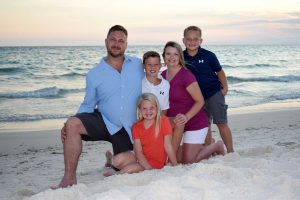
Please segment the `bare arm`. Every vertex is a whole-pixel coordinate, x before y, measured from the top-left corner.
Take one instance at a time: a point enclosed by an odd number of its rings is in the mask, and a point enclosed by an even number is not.
[[[138,163],[147,170],[152,169],[151,165],[148,162],[145,157],[143,153],[141,144],[140,139],[134,139],[134,151],[136,155]]]
[[[165,135],[164,138],[164,147],[166,152],[168,156],[168,160],[170,161],[173,166],[178,164],[177,161],[176,157],[175,152],[172,145],[172,136],[170,135]]]
[[[201,92],[200,88],[197,82],[193,82],[186,88],[189,93],[192,97],[195,103],[193,105],[187,113],[183,114],[179,114],[175,117],[174,122],[179,125],[185,124],[186,122],[197,114],[203,106],[204,104],[204,99]]]
[[[228,91],[228,84],[226,75],[223,69],[221,71],[217,72],[217,74],[218,78],[221,83],[223,90],[222,88],[222,93],[224,97],[227,93]]]

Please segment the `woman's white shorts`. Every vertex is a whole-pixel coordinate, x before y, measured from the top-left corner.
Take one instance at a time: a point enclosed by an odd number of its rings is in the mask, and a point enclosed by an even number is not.
[[[205,143],[205,139],[208,132],[208,127],[198,130],[192,131],[188,131],[184,132],[181,142],[181,145],[183,145],[183,143],[194,144],[203,144]]]

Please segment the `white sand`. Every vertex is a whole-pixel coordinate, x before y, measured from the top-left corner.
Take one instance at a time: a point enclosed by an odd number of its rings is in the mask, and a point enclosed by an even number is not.
[[[48,131],[13,133],[0,133],[0,199],[66,200],[71,199],[95,200],[100,199],[115,199],[119,200],[128,199],[205,199],[209,200],[230,199],[244,200],[269,199],[281,200],[286,199],[300,199],[300,106],[295,108],[282,111],[263,112],[248,114],[236,114],[230,115],[229,120],[234,139],[235,153],[215,157],[197,164],[183,166],[167,167],[161,170],[155,170],[129,175],[117,175],[106,178],[101,176],[105,159],[104,151],[111,148],[109,143],[103,142],[92,142],[84,143],[84,147],[78,168],[78,184],[70,188],[54,190],[48,189],[58,184],[63,174],[63,163],[62,146],[59,139],[59,131]],[[219,139],[218,131],[214,131],[214,138]]]

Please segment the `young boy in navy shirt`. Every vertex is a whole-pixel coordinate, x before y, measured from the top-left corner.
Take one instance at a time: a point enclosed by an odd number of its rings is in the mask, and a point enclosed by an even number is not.
[[[228,107],[225,103],[225,95],[227,94],[228,90],[227,78],[215,54],[205,49],[201,48],[202,38],[202,32],[200,28],[196,26],[188,26],[184,31],[184,35],[183,42],[186,48],[183,52],[186,66],[195,76],[201,89],[205,102],[204,108],[206,111],[210,120],[218,127],[220,134],[225,145],[228,153],[234,152],[233,145],[231,130],[230,129],[227,122],[227,109]],[[211,141],[211,131],[207,139],[209,144]]]

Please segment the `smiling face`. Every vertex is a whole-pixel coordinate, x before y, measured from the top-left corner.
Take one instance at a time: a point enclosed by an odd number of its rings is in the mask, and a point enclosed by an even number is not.
[[[166,47],[164,55],[164,60],[168,68],[169,67],[174,67],[172,66],[177,67],[179,64],[180,66],[180,55],[178,51],[175,47],[167,46],[169,47]]]
[[[197,51],[202,42],[202,40],[200,32],[195,30],[190,30],[186,32],[184,38],[183,37],[183,42],[188,50],[191,51]]]
[[[157,78],[159,71],[161,67],[161,65],[160,58],[158,57],[150,57],[146,59],[144,65],[145,70],[147,78],[148,77],[153,77]]]
[[[125,51],[127,47],[127,37],[124,32],[120,31],[112,31],[107,37],[105,41],[106,47],[109,55],[113,57],[119,57],[124,56]]]
[[[183,54],[181,46],[177,43],[173,41],[168,41],[170,42],[167,42],[164,48],[163,53],[163,57],[164,61],[168,68],[171,67],[184,67],[185,65]]]
[[[157,114],[157,108],[155,104],[148,100],[143,100],[140,106],[139,107],[139,111],[142,116],[145,120],[155,120],[155,118]]]

